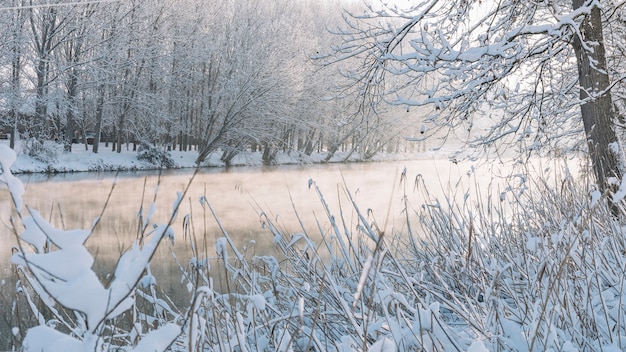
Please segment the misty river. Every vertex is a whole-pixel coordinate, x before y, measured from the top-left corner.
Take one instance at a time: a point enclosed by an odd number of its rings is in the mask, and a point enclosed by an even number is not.
[[[498,199],[513,179],[503,177],[517,172],[515,165],[498,161],[478,163],[453,163],[446,159],[438,160],[421,160],[339,164],[285,165],[270,167],[207,168],[199,171],[186,194],[173,227],[175,234],[174,245],[163,243],[150,267],[160,289],[167,295],[179,295],[181,291],[181,271],[175,263],[172,252],[184,267],[191,257],[189,240],[193,238],[206,246],[206,255],[216,257],[214,244],[222,234],[208,207],[203,207],[200,200],[206,198],[221,223],[240,249],[245,246],[249,255],[273,255],[273,235],[263,225],[262,211],[285,233],[307,232],[314,239],[320,239],[320,229],[329,232],[330,224],[319,196],[312,185],[318,186],[333,215],[338,218],[342,209],[344,219],[353,226],[358,222],[344,190],[350,191],[362,213],[387,233],[401,233],[406,225],[403,199],[405,194],[410,205],[409,216],[412,223],[418,224],[416,212],[426,201],[415,180],[422,179],[432,197],[463,197],[465,189],[475,189],[470,193],[475,202],[482,202],[490,193]],[[25,185],[24,201],[29,208],[37,210],[57,228],[89,228],[103,212],[100,222],[86,244],[95,259],[94,270],[105,278],[107,273],[112,273],[117,259],[137,239],[140,208],[146,214],[156,196],[156,209],[150,223],[167,224],[177,192],[182,192],[190,181],[194,170],[166,170],[159,175],[159,171],[84,173],[17,175]],[[7,191],[3,187],[0,191],[0,213],[3,230],[0,239],[0,277],[3,283],[1,291],[6,300],[14,289],[14,277],[10,256],[16,240],[10,229],[10,214],[14,213]],[[186,214],[191,220],[187,233],[182,228]],[[541,165],[542,170],[551,166]]]

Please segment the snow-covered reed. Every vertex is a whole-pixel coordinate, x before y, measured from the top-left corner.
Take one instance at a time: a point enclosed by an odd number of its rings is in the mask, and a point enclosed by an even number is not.
[[[56,228],[36,210],[28,208],[22,201],[24,188],[20,181],[10,173],[11,164],[15,161],[15,153],[5,145],[0,145],[0,183],[7,186],[15,208],[15,217],[11,218],[12,229],[16,239],[12,261],[16,266],[16,298],[12,311],[20,317],[18,325],[31,316],[36,326],[14,326],[11,331],[23,351],[98,351],[122,349],[137,351],[162,351],[171,346],[181,333],[181,328],[176,318],[181,316],[153,294],[149,264],[160,243],[173,235],[171,227],[184,193],[180,195],[172,207],[171,217],[163,224],[149,228],[152,212],[140,213],[140,226],[135,243],[119,257],[115,270],[104,281],[93,271],[94,257],[84,246],[98,224],[100,219],[95,220],[91,228],[68,230]],[[148,302],[149,309],[141,309],[142,300]]]
[[[606,196],[591,191],[569,175],[564,175],[554,184],[531,178],[501,194],[472,197],[434,199],[419,178],[409,181],[403,173],[400,181],[405,190],[406,225],[392,230],[373,219],[379,215],[361,210],[348,189],[341,195],[346,201],[340,209],[331,210],[313,179],[309,184],[312,192],[317,192],[326,212],[312,232],[309,224],[302,224],[301,231],[286,232],[262,211],[258,216],[278,254],[270,256],[257,255],[244,248],[238,248],[204,196],[188,195],[199,200],[202,216],[183,215],[183,233],[193,259],[179,264],[184,289],[192,293],[190,303],[178,308],[159,294],[149,270],[149,253],[159,241],[139,241],[121,257],[112,281],[86,286],[106,295],[82,296],[66,287],[90,276],[89,256],[80,249],[89,232],[78,232],[80,240],[66,241],[68,233],[42,226],[46,222],[31,211],[15,227],[22,243],[14,259],[27,282],[19,282],[19,296],[34,319],[13,331],[24,350],[54,350],[53,345],[84,351],[102,350],[247,351],[615,351],[626,349],[626,281],[626,242],[622,225],[626,211],[619,205],[619,215],[609,210]],[[140,233],[163,240],[172,236],[171,219],[166,219],[166,225],[153,227],[149,209],[140,220]],[[221,229],[220,239],[209,244],[201,229],[205,221],[216,221]],[[1,180],[9,185],[18,204],[22,190],[5,171]],[[63,251],[85,259],[68,263]],[[26,318],[26,311],[14,311]]]
[[[226,230],[218,244],[219,268],[197,265],[188,277],[202,278],[192,282],[199,288],[194,304],[191,349],[229,350],[238,346],[241,350],[318,351],[512,351],[618,351],[626,348],[625,308],[622,302],[625,297],[626,244],[621,223],[625,209],[617,216],[608,210],[607,199],[566,174],[560,176],[556,186],[541,179],[523,178],[522,184],[496,195],[486,195],[484,202],[470,203],[472,197],[433,199],[418,177],[404,188],[421,190],[405,197],[407,224],[396,232],[384,233],[368,215],[360,210],[348,191],[344,190],[349,203],[335,214],[329,209],[316,234],[306,232],[285,233],[261,212],[261,218],[280,253],[277,257],[250,257],[236,249]],[[220,293],[211,288],[211,273],[223,271],[229,291]],[[357,223],[347,222],[347,211],[357,215]],[[322,204],[327,204],[314,181],[310,187],[318,191]],[[415,211],[410,199],[423,199]]]

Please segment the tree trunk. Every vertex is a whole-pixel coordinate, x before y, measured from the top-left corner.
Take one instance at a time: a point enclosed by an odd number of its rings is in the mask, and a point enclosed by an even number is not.
[[[583,36],[584,43],[575,35],[573,45],[576,53],[579,77],[581,106],[582,118],[592,165],[598,187],[601,192],[614,190],[614,186],[608,182],[610,177],[615,177],[619,180],[621,176],[616,148],[618,140],[613,127],[615,119],[615,113],[609,88],[610,82],[606,69],[606,61],[602,29],[601,10],[595,5],[591,11],[590,15],[585,18],[580,27],[580,31]],[[585,0],[573,0],[574,11],[582,6]],[[588,51],[585,46],[593,47]]]
[[[264,142],[263,145],[262,161],[264,165],[271,165],[275,163],[275,158],[277,150],[274,148],[273,143],[269,142]]]
[[[112,152],[115,152],[116,150],[116,145],[117,131],[115,127],[113,127],[113,132],[112,130],[111,136]]]
[[[78,78],[77,73],[75,69],[71,69],[70,77],[67,86],[67,98],[68,104],[67,115],[67,119],[64,138],[64,151],[68,153],[72,151],[72,141],[76,127],[75,118],[76,97],[77,93]],[[84,129],[83,131],[83,139],[85,139]]]
[[[46,79],[48,66],[46,61],[43,59],[39,59],[36,71],[36,85],[35,92],[36,90],[35,109],[35,119],[34,123],[30,123],[28,127],[29,129],[28,133],[30,137],[34,137],[39,142],[43,144],[44,137],[45,138],[48,121],[47,120],[47,96],[48,92]]]
[[[98,89],[98,97],[96,105],[96,115],[95,113],[96,123],[94,133],[94,141],[92,147],[92,153],[98,153],[99,149],[101,130],[102,132],[102,123],[104,104],[105,89],[102,84]],[[107,142],[106,146],[108,146],[108,138]]]
[[[120,125],[117,130],[116,143],[116,147],[115,152],[117,153],[121,153],[122,143],[123,142],[122,137],[122,131],[123,131],[121,126],[123,125],[123,120],[120,120]]]

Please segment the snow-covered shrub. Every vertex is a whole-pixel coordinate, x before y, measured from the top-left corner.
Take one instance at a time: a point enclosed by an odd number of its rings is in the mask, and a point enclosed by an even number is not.
[[[15,159],[13,151],[4,145],[0,145],[0,183],[8,187],[21,225],[13,229],[17,237],[16,252],[11,259],[17,266],[19,280],[17,284],[18,293],[23,297],[33,317],[38,321],[38,325],[28,328],[23,337],[21,349],[25,351],[104,351],[117,349],[139,351],[165,351],[180,334],[179,316],[160,301],[153,300],[155,309],[163,313],[157,317],[137,309],[137,296],[150,300],[150,295],[140,292],[139,285],[145,273],[149,273],[149,263],[162,238],[172,238],[171,219],[164,225],[156,226],[149,233],[145,225],[139,241],[120,257],[110,282],[103,284],[92,269],[94,258],[84,245],[89,238],[98,222],[90,229],[61,230],[52,225],[35,210],[25,207],[22,200],[24,189],[20,181],[11,174],[10,168]],[[177,211],[180,198],[174,205],[173,214]]]
[[[137,156],[138,160],[145,161],[154,165],[164,168],[172,168],[176,167],[176,163],[172,158],[169,152],[163,149],[151,144],[142,143],[137,150]]]
[[[34,138],[30,138],[24,145],[24,150],[28,155],[36,160],[46,163],[51,163],[56,161],[58,156],[58,145],[52,141],[42,142]]]

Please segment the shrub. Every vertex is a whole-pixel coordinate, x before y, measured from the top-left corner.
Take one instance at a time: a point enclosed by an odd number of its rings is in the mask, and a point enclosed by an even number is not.
[[[25,150],[28,155],[36,160],[46,163],[52,163],[56,161],[58,156],[58,147],[56,143],[52,142],[43,142],[38,140],[34,138],[30,138],[25,144]]]
[[[163,149],[153,145],[144,143],[139,146],[137,150],[138,156],[137,155],[138,160],[144,161],[167,169],[176,167],[176,163],[172,158],[169,152]]]

